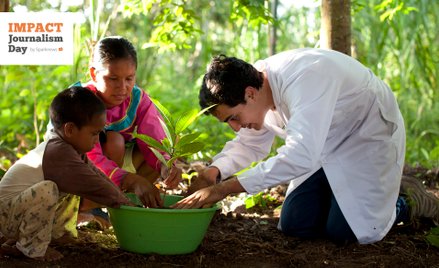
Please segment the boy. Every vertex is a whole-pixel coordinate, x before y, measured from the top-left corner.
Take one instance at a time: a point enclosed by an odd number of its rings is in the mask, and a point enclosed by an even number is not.
[[[21,253],[28,257],[39,260],[52,261],[61,259],[64,255],[49,246],[51,241],[68,237],[77,237],[77,233],[75,228],[79,203],[79,196],[86,198],[104,206],[113,207],[118,207],[123,204],[131,204],[125,196],[108,178],[88,161],[85,153],[91,150],[99,138],[99,133],[103,130],[106,120],[105,105],[88,89],[81,87],[71,87],[58,94],[54,99],[50,107],[50,119],[54,126],[49,139],[38,146],[13,165],[6,173],[0,182],[0,239],[3,243],[1,249],[5,254]]]

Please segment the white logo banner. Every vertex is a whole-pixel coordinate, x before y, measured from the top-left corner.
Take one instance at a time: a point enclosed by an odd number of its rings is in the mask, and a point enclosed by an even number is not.
[[[22,13],[8,12],[0,12],[0,65],[73,65],[73,22],[69,13],[39,12]]]

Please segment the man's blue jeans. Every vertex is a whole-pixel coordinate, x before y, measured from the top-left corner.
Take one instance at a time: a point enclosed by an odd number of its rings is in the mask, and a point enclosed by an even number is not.
[[[349,243],[358,241],[355,236],[342,213],[330,187],[323,169],[320,169],[307,179],[286,198],[282,207],[281,220],[281,226],[282,230],[286,235],[303,238],[327,238],[339,245],[343,245]],[[397,217],[396,222],[408,220],[408,208],[404,198],[399,197],[397,204]]]
[[[316,172],[291,193],[287,197],[282,207],[281,220],[281,226],[282,230],[286,235],[303,238],[328,238],[337,244],[342,244],[357,241],[355,236],[342,213],[330,187],[323,169],[321,169]]]

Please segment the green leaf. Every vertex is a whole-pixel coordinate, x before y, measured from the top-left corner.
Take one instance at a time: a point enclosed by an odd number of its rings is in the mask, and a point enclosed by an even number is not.
[[[248,209],[255,206],[267,207],[269,201],[270,202],[277,201],[275,200],[277,199],[268,194],[263,193],[265,192],[260,192],[256,194],[248,197],[245,200],[246,209]]]
[[[260,195],[252,195],[245,199],[245,202],[244,200],[246,207],[246,209],[248,209],[260,204]]]
[[[1,112],[1,117],[8,118],[10,118],[12,114],[12,110],[10,109],[2,109]]]
[[[176,149],[178,149],[182,147],[184,145],[194,141],[196,139],[200,136],[201,132],[197,132],[193,133],[184,135],[181,137],[180,138],[176,145]]]
[[[172,116],[168,110],[157,100],[153,98],[151,98],[152,101],[158,110],[161,114],[166,123],[166,125],[172,128],[173,128],[174,125],[174,122]],[[171,129],[173,130],[175,129]]]
[[[197,110],[192,110],[185,113],[177,120],[175,130],[176,133],[180,133],[184,131],[189,125],[193,123],[193,122],[197,117]]]
[[[175,12],[176,17],[180,17],[182,14],[184,10],[182,6],[177,6]]]
[[[172,148],[175,143],[176,136],[175,132],[172,131],[172,128],[169,128],[167,124],[161,119],[159,118],[160,123],[167,137],[167,138],[170,142],[170,145]]]
[[[210,106],[203,109],[198,112],[197,117],[198,117],[204,114],[209,110],[218,104],[214,104]]]
[[[19,94],[20,97],[25,97],[31,94],[31,91],[29,89],[26,89],[22,90]]]
[[[162,145],[166,148],[166,152],[171,155],[172,155],[174,150],[173,145],[172,147],[168,138],[164,138],[162,141]]]
[[[426,237],[427,241],[432,245],[438,248],[439,248],[439,235],[437,234],[428,234]]]
[[[197,112],[197,110],[192,110],[183,114],[177,121],[176,123],[175,132],[177,133],[181,133],[199,117],[202,115],[211,108],[215,106],[217,104],[214,104],[202,110]]]
[[[179,155],[177,156],[175,156],[169,159],[166,163],[166,165],[168,168],[171,167],[175,160],[176,160],[182,156]]]
[[[184,156],[191,155],[200,151],[204,148],[204,143],[200,142],[191,142],[180,147],[178,152],[180,156]]]
[[[430,229],[429,234],[431,234],[439,236],[439,227],[434,227]]]
[[[155,148],[151,147],[150,148],[151,150],[158,159],[159,161],[165,165],[167,165],[167,162],[163,155],[157,150]]]
[[[144,134],[140,134],[136,132],[135,132],[131,135],[135,138],[137,138],[145,142],[148,146],[164,152],[168,153],[168,148],[167,148],[161,143],[153,138],[149,136]]]

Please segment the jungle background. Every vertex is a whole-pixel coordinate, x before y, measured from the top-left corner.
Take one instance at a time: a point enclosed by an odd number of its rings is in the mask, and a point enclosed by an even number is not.
[[[30,0],[2,1],[0,6],[12,12],[39,11],[49,10],[74,13],[74,66],[0,66],[0,178],[15,161],[41,142],[48,122],[48,108],[53,96],[76,81],[88,81],[88,61],[92,45],[103,36],[122,35],[135,44],[138,54],[137,84],[174,113],[180,113],[192,109],[198,109],[198,95],[201,79],[211,58],[221,53],[253,62],[280,51],[305,47],[322,47],[321,38],[322,13],[320,1],[276,0],[76,0],[69,1],[49,0],[36,1]],[[296,266],[374,266],[387,267],[398,266],[438,267],[439,259],[438,249],[425,241],[430,225],[416,230],[403,228],[391,232],[383,242],[368,246],[353,246],[342,250],[323,241],[305,242],[281,236],[276,229],[277,216],[272,211],[282,200],[283,188],[264,191],[264,197],[253,198],[265,206],[232,214],[228,213],[216,216],[199,251],[187,257],[139,256],[118,250],[114,235],[100,232],[87,247],[65,247],[60,249],[66,257],[60,265],[73,267],[79,263],[85,267],[115,264],[125,266],[127,261],[132,264],[158,266],[204,266],[211,267],[251,265],[261,267]],[[423,180],[426,185],[437,194],[439,158],[439,57],[439,1],[423,0],[339,0],[349,3],[350,23],[350,53],[390,85],[396,96],[405,120],[407,135],[406,172]],[[207,145],[201,152],[187,159],[188,163],[200,161],[206,162],[219,152],[226,141],[234,137],[233,131],[212,117],[202,116],[189,129],[203,133],[199,139]],[[29,266],[29,262],[12,262],[5,260],[0,266]],[[109,259],[109,262],[97,263],[94,258]],[[283,143],[277,141],[272,152]],[[277,262],[271,262],[266,259],[275,258]]]
[[[88,81],[88,60],[91,47],[101,36],[122,35],[132,41],[138,52],[137,84],[173,112],[177,113],[198,107],[198,94],[201,78],[212,56],[222,53],[252,62],[279,51],[304,47],[319,47],[321,18],[320,1],[252,0],[226,0],[222,1],[204,0],[141,0],[119,1],[88,0],[64,1],[52,0],[44,1],[18,0],[11,1],[9,9],[14,12],[51,10],[74,13],[76,20],[74,31],[75,52],[73,66],[0,66],[0,169],[4,171],[19,157],[41,142],[48,122],[48,107],[55,94],[77,81]],[[406,164],[431,168],[439,166],[439,50],[439,15],[439,2],[427,0],[354,0],[350,2],[352,23],[351,29],[352,55],[387,82],[395,93],[406,123],[407,135]],[[225,141],[233,137],[233,132],[224,124],[218,124],[213,117],[204,116],[194,124],[193,129],[202,132],[201,140],[206,143],[206,148],[192,159],[208,159],[220,150]]]

